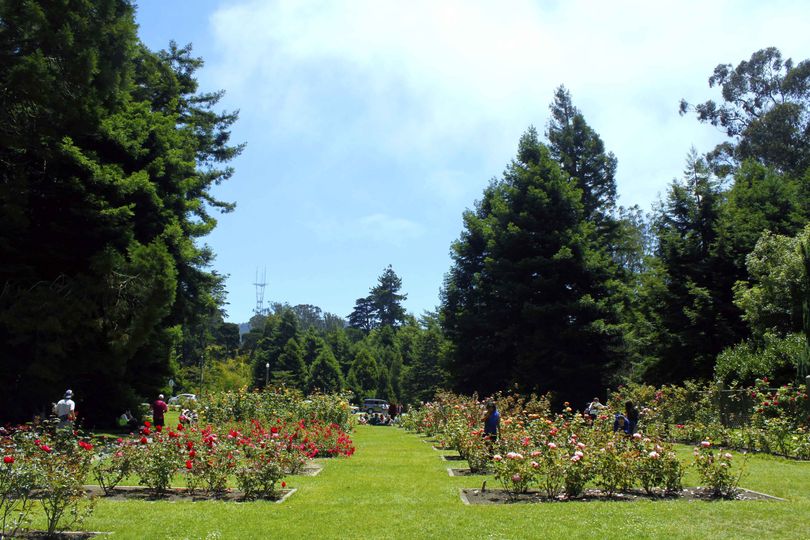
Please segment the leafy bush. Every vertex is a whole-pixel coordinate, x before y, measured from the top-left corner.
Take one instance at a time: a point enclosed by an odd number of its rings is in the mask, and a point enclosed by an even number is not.
[[[774,381],[788,382],[794,380],[797,366],[797,360],[805,351],[806,338],[801,334],[794,333],[784,336],[766,333],[763,338],[763,342],[760,346],[751,341],[745,341],[726,349],[719,354],[715,368],[715,375],[717,379],[729,383],[734,381],[747,384],[753,383],[757,378],[768,378]]]
[[[728,452],[715,451],[709,441],[703,441],[694,449],[694,463],[700,477],[701,481],[713,496],[731,498],[735,496],[739,482],[743,472],[742,466],[738,474],[733,471],[733,455]]]

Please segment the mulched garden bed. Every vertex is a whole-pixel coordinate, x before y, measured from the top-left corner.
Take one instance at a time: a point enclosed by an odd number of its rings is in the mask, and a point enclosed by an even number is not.
[[[176,502],[177,501],[193,501],[191,502],[214,500],[229,502],[249,502],[244,500],[244,492],[237,490],[232,490],[217,494],[207,495],[199,491],[191,494],[184,488],[173,488],[162,494],[156,494],[147,488],[139,486],[117,486],[110,495],[105,495],[100,486],[88,485],[84,488],[90,496],[101,497],[107,500],[135,500]],[[278,503],[284,502],[287,498],[297,491],[297,489],[279,489],[277,498],[257,500],[266,500]]]
[[[19,532],[13,538],[37,540],[51,540],[55,539],[60,540],[80,540],[92,538],[98,536],[104,536],[112,533],[107,532],[85,531],[68,531],[56,532],[51,537],[47,536],[47,531],[37,530],[31,530],[27,531]]]
[[[465,460],[462,456],[458,455],[442,455],[441,458],[446,461],[465,461]]]
[[[635,490],[629,493],[614,494],[610,496],[596,489],[588,489],[582,496],[570,499],[563,496],[551,500],[539,491],[533,491],[512,498],[504,489],[487,489],[483,491],[478,488],[461,488],[460,493],[461,501],[468,505],[489,504],[541,503],[569,502],[616,501],[632,502],[644,500],[661,501],[684,500],[698,500],[709,501],[726,499],[714,497],[703,488],[685,488],[680,494],[648,496],[643,490]],[[737,497],[733,500],[741,500],[750,501],[757,500],[780,501],[784,503],[785,499],[740,488]]]
[[[449,476],[454,477],[482,476],[491,475],[493,471],[489,470],[477,471],[473,471],[468,468],[447,468]]]

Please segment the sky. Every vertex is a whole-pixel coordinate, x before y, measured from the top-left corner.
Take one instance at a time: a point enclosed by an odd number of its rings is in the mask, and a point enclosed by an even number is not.
[[[797,62],[810,57],[806,1],[594,1],[376,0],[317,1],[313,0],[140,0],[137,15],[140,38],[152,49],[166,48],[170,40],[191,44],[206,63],[198,74],[201,90],[226,90],[221,109],[241,111],[231,139],[248,145],[234,162],[235,176],[214,190],[215,197],[237,203],[235,212],[220,216],[217,228],[206,240],[217,255],[213,269],[227,276],[228,321],[245,322],[256,308],[256,272],[266,271],[265,303],[311,304],[345,317],[390,263],[403,282],[406,309],[417,316],[438,306],[441,283],[451,264],[450,247],[462,230],[462,212],[473,205],[491,179],[499,177],[516,152],[519,137],[531,124],[544,133],[555,88],[564,83],[573,101],[618,160],[617,184],[620,204],[650,210],[672,180],[680,176],[690,147],[705,153],[724,138],[721,132],[677,111],[681,97],[695,103],[720,97],[706,82],[717,64],[737,64],[761,48],[775,46]]]

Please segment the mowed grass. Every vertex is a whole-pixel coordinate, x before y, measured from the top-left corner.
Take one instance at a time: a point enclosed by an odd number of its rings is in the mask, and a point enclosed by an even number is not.
[[[744,487],[786,498],[789,502],[745,501],[673,501],[557,503],[528,505],[466,506],[459,499],[459,487],[479,487],[485,477],[448,477],[447,467],[464,467],[464,462],[447,462],[420,437],[392,427],[359,426],[353,436],[358,450],[352,458],[319,460],[325,467],[319,477],[287,477],[288,486],[299,490],[281,505],[263,501],[246,503],[188,502],[99,501],[92,517],[83,527],[88,530],[111,531],[113,538],[169,538],[173,539],[224,538],[573,538],[577,539],[634,538],[810,538],[810,464],[759,455],[749,457]],[[679,447],[679,452],[686,461],[691,457],[691,448]],[[686,485],[696,485],[697,480],[693,473],[687,474]],[[488,487],[498,487],[493,477],[487,477]]]

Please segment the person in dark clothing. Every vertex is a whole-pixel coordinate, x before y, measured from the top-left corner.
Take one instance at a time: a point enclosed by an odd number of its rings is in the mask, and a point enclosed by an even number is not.
[[[499,429],[500,415],[494,402],[487,402],[486,411],[482,419],[484,426],[484,436],[488,438],[488,440],[493,442],[497,440]]]
[[[630,423],[628,419],[622,414],[619,413],[615,416],[613,428],[613,432],[621,431],[628,436],[632,435],[632,432],[630,430]]]
[[[630,435],[636,432],[638,426],[639,416],[639,411],[634,405],[632,401],[627,401],[625,405],[625,415],[629,423]]]

